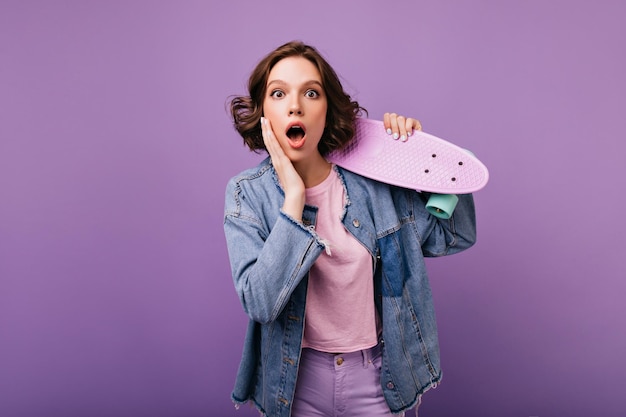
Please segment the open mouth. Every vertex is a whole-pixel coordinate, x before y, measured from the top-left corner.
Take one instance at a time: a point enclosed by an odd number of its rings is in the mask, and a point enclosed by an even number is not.
[[[305,131],[304,126],[298,124],[294,124],[289,126],[286,132],[286,136],[289,138],[290,142],[294,147],[299,147],[296,145],[301,145],[304,143],[303,140],[305,136]]]

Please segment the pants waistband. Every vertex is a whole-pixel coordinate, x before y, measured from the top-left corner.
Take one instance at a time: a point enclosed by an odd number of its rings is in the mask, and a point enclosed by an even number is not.
[[[313,364],[330,368],[335,368],[339,367],[343,368],[355,366],[359,365],[365,367],[372,363],[372,361],[381,355],[382,351],[382,343],[379,342],[377,345],[371,348],[352,352],[342,353],[329,353],[320,351],[310,348],[304,348],[302,351],[302,360],[310,361]]]

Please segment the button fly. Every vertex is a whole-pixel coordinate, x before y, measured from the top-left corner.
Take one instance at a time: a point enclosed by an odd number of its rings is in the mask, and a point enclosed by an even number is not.
[[[341,357],[340,357],[336,359],[336,363],[339,367],[340,366],[344,363],[344,359]]]

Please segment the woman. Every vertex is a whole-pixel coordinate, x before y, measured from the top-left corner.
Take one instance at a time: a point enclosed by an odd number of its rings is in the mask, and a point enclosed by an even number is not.
[[[233,396],[236,405],[252,399],[262,413],[269,416],[309,416],[342,415],[392,416],[418,405],[422,394],[441,380],[438,340],[431,293],[423,257],[452,254],[468,248],[475,242],[475,219],[472,195],[461,195],[453,217],[445,221],[432,216],[426,211],[424,194],[371,180],[334,166],[325,159],[328,152],[346,145],[354,137],[354,121],[365,111],[345,93],[334,70],[314,48],[299,42],[290,42],[269,53],[253,70],[248,84],[249,96],[236,97],[230,102],[234,125],[252,151],[268,151],[269,158],[228,181],[224,225],[235,288],[250,319]],[[418,120],[385,113],[385,127],[392,138],[406,140],[415,129],[422,129]]]

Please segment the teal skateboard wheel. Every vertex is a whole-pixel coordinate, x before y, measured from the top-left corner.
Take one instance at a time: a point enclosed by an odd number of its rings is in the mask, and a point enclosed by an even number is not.
[[[431,194],[428,201],[426,205],[427,210],[433,215],[439,218],[444,219],[448,219],[451,217],[458,202],[458,197],[453,194]]]

